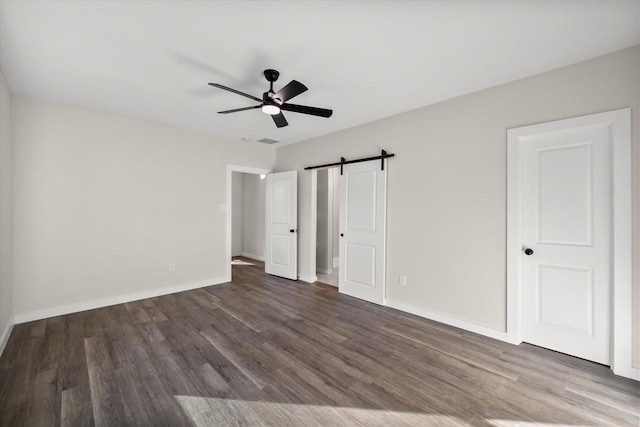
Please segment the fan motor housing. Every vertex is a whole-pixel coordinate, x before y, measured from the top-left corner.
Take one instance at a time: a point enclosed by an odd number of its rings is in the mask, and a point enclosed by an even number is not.
[[[279,76],[279,72],[276,70],[272,69],[268,69],[264,71],[264,75],[268,82],[276,82]]]

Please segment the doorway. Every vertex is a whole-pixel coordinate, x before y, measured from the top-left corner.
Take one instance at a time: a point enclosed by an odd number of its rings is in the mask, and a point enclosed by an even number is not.
[[[253,174],[240,172],[232,172],[232,259],[236,257],[242,257],[264,262],[265,250],[265,187],[264,183],[266,175]]]
[[[330,168],[317,171],[317,206],[316,243],[316,273],[319,281],[338,288],[339,280],[339,232],[340,228],[339,219],[339,185],[340,179],[339,168]]]
[[[227,262],[226,281],[232,281],[232,264],[234,257],[244,257],[246,262],[253,260],[263,263],[265,255],[265,186],[266,176],[272,171],[265,169],[261,169],[241,166],[227,165],[227,191],[226,204],[221,206],[221,211],[226,211],[226,226],[227,233],[226,240],[226,256]]]

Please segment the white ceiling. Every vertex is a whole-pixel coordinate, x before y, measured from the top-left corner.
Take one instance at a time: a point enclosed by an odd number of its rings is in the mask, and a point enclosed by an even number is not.
[[[2,1],[0,5],[0,65],[14,93],[175,125],[234,140],[268,137],[290,144],[594,57],[640,43],[640,0],[358,1]],[[278,130],[270,118],[256,109],[223,116],[216,111],[253,105],[251,100],[207,86],[207,82],[216,82],[259,96],[269,87],[261,72],[270,67],[282,72],[276,90],[295,78],[310,88],[290,102],[335,109],[333,117],[326,119],[285,112],[290,126]]]

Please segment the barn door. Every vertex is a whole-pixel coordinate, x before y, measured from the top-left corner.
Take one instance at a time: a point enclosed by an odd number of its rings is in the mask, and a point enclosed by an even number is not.
[[[375,161],[344,165],[340,185],[340,237],[339,292],[381,305],[385,304],[386,210],[386,170],[381,170],[380,163]]]

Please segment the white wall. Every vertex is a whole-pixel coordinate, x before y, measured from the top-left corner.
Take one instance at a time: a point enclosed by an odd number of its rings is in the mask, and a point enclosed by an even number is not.
[[[226,251],[226,214],[218,206],[226,204],[226,164],[272,169],[276,155],[273,147],[236,141],[224,141],[169,126],[49,102],[13,96],[12,122],[14,195],[14,312],[20,321],[223,281],[229,260]],[[168,273],[169,263],[175,264],[176,272]]]
[[[12,151],[11,112],[12,98],[9,88],[1,71],[0,72],[0,354],[3,349],[13,324],[13,197],[12,182]]]
[[[232,256],[238,256],[242,255],[243,249],[243,235],[244,207],[244,173],[238,172],[232,172]]]
[[[313,251],[311,215],[313,181],[305,166],[334,162],[343,156],[348,159],[374,155],[384,149],[397,155],[388,161],[387,296],[389,301],[497,331],[506,331],[506,129],[631,106],[633,114],[634,224],[634,309],[637,320],[639,300],[638,264],[640,259],[639,244],[640,193],[639,170],[640,47],[637,46],[587,61],[464,96],[305,142],[279,148],[277,154],[277,171],[299,170],[299,275],[314,275],[316,270],[310,255]],[[634,323],[634,366],[638,367],[639,330]],[[407,287],[399,286],[398,279],[401,274],[407,275]]]
[[[244,206],[243,215],[243,235],[242,252],[244,256],[260,260],[264,260],[265,254],[265,180],[260,178],[261,175],[244,173],[243,202]]]

